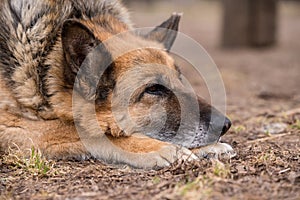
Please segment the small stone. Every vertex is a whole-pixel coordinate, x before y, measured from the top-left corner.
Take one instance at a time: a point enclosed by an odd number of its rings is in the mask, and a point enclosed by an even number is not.
[[[267,134],[271,134],[271,135],[275,134],[279,134],[283,132],[287,129],[288,125],[284,123],[270,123],[272,124],[267,124],[262,127],[261,130],[263,132]]]

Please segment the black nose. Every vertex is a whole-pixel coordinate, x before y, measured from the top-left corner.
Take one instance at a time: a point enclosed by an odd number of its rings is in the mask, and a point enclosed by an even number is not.
[[[225,118],[225,120],[224,125],[222,129],[221,136],[222,136],[230,129],[231,125],[231,121],[227,118]]]

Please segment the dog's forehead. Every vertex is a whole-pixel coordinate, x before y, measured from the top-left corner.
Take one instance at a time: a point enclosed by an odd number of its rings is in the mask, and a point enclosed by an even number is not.
[[[166,74],[162,72],[165,71],[173,71],[179,75],[179,73],[178,69],[175,65],[174,63],[174,59],[166,52],[162,49],[156,47],[154,48],[142,48],[134,50],[130,52],[128,52],[114,60],[115,67],[116,73],[120,74],[120,75],[137,68],[145,72],[142,74],[148,73],[153,75],[158,74]]]
[[[108,16],[113,23],[115,27],[108,27],[107,26],[105,30],[103,26],[103,21],[103,17],[95,18],[91,21],[80,20],[81,22],[90,29],[94,33],[95,37],[102,41],[112,56],[115,62],[120,65],[124,64],[128,67],[133,66],[128,64],[131,62],[135,64],[140,63],[148,63],[161,64],[174,70],[178,71],[175,66],[173,58],[164,50],[164,45],[155,41],[150,40],[144,38],[129,30],[125,24],[118,21],[112,16]],[[121,67],[124,68],[124,66]]]
[[[119,76],[127,71],[132,69],[137,66],[141,66],[146,64],[151,65],[160,65],[161,67],[165,67],[179,72],[177,68],[174,63],[174,59],[166,52],[163,45],[155,41],[150,40],[137,35],[131,31],[127,31],[127,27],[120,25],[116,33],[112,33],[103,31],[101,26],[95,26],[86,22],[85,24],[91,29],[99,40],[103,42],[108,51],[111,55],[115,67],[114,71],[118,77]]]
[[[117,58],[114,62],[115,72],[118,85],[128,85],[128,81],[132,85],[140,85],[158,84],[163,85],[168,88],[173,88],[180,83],[180,73],[174,63],[174,59],[165,51],[163,49],[155,48],[142,48],[127,53]]]
[[[138,62],[142,64],[151,64],[155,65],[155,64],[164,66],[172,69],[176,69],[175,67],[173,58],[166,52],[164,50],[156,48],[146,48],[142,49],[138,50],[140,51],[133,52],[132,56],[133,56],[135,62]]]

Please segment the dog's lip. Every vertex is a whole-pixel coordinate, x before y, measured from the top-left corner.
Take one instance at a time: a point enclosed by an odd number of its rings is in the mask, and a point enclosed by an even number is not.
[[[221,138],[220,136],[217,142],[217,143],[221,143],[222,136]]]
[[[200,149],[211,145],[219,143],[223,143],[221,140],[221,136],[218,138],[219,139],[215,141],[210,143],[199,145],[195,145],[195,147],[191,147],[188,149],[195,150]]]
[[[220,143],[220,140],[217,140],[217,141],[205,144],[196,145],[189,148],[190,149],[195,150],[203,148],[214,144]]]

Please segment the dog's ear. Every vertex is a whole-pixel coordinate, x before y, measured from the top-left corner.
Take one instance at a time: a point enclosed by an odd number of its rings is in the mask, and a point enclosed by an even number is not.
[[[160,25],[158,26],[153,30],[149,33],[144,36],[145,38],[156,41],[163,44],[167,51],[171,51],[170,50],[177,36],[178,29],[181,16],[183,14],[173,13],[170,18],[165,21]]]
[[[81,65],[85,59],[88,54],[100,43],[95,37],[93,33],[84,25],[78,21],[76,20],[68,20],[63,24],[62,33],[62,44],[65,56],[66,61],[70,68],[71,72],[77,74]]]
[[[99,95],[103,96],[99,90],[101,87],[102,78],[106,80],[106,84],[108,84],[110,75],[106,70],[112,63],[111,55],[107,50],[104,44],[95,37],[93,33],[90,29],[80,22],[76,20],[68,20],[63,24],[62,33],[62,43],[66,64],[64,71],[65,78],[68,83],[74,85],[74,89],[82,95],[85,99],[90,100],[95,100]]]

